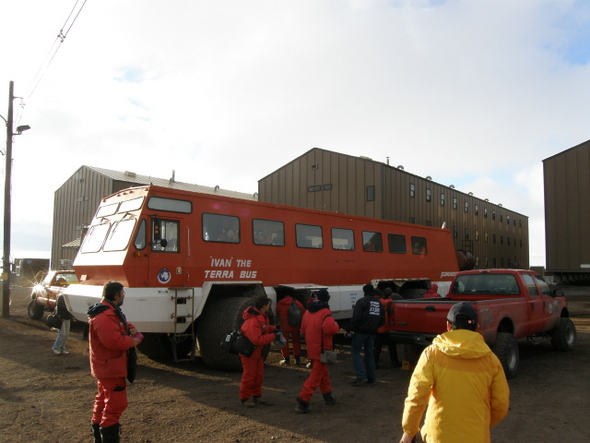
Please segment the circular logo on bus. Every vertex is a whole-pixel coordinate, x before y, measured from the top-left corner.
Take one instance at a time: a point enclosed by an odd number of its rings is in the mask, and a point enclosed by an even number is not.
[[[159,282],[159,283],[164,284],[168,283],[171,279],[171,273],[168,269],[164,268],[159,271],[157,278]]]

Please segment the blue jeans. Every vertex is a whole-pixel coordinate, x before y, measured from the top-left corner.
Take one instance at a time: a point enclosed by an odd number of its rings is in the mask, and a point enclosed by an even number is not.
[[[58,335],[54,343],[53,348],[54,351],[66,351],[66,343],[68,339],[70,331],[70,320],[62,320],[62,326],[60,327]]]
[[[366,379],[370,382],[376,381],[375,368],[375,363],[373,351],[376,336],[373,334],[368,334],[355,332],[351,344],[351,354],[352,360],[358,381]],[[364,361],[360,354],[361,350],[364,346]]]

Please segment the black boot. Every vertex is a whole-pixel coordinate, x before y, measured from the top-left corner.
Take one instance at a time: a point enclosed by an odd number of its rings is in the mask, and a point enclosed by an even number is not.
[[[102,440],[100,432],[100,424],[98,423],[92,423],[92,430],[94,438],[94,443],[102,443]]]
[[[309,402],[307,402],[303,401],[299,396],[297,399],[297,401],[296,412],[301,413],[306,413],[310,411]]]
[[[119,430],[120,432],[120,424],[115,424],[104,428],[100,428],[101,435],[102,439],[102,443],[119,443],[120,441]]]
[[[329,393],[323,394],[323,397],[326,405],[333,405],[336,403],[336,399],[332,394],[330,391]]]

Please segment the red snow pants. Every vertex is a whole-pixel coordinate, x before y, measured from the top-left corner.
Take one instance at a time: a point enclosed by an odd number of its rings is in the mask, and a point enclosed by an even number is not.
[[[262,394],[262,386],[264,374],[264,361],[260,353],[255,351],[254,355],[250,357],[245,357],[240,355],[243,371],[240,389],[240,400],[246,400],[252,397],[260,397]]]
[[[93,424],[99,424],[103,428],[119,423],[120,418],[128,405],[126,393],[126,381],[124,377],[112,378],[97,379],[98,392],[95,398],[92,421]]]
[[[326,394],[332,392],[328,369],[328,365],[320,362],[320,360],[312,360],[312,367],[311,372],[308,378],[305,382],[299,396],[304,402],[309,402],[316,389],[319,387],[322,394]]]

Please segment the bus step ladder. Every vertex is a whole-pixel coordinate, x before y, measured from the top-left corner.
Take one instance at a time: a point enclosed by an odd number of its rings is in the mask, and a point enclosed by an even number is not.
[[[174,302],[174,314],[172,314],[174,321],[174,333],[169,337],[171,344],[174,362],[187,361],[195,361],[196,338],[194,328],[194,320],[193,316],[195,305],[194,288],[172,288],[169,290],[174,292],[171,298]],[[185,358],[178,358],[177,345],[183,338],[191,340],[192,345],[190,355]],[[190,321],[190,326],[185,332],[178,332],[178,323],[185,324]],[[179,305],[190,305],[183,310],[189,313],[179,313]]]

